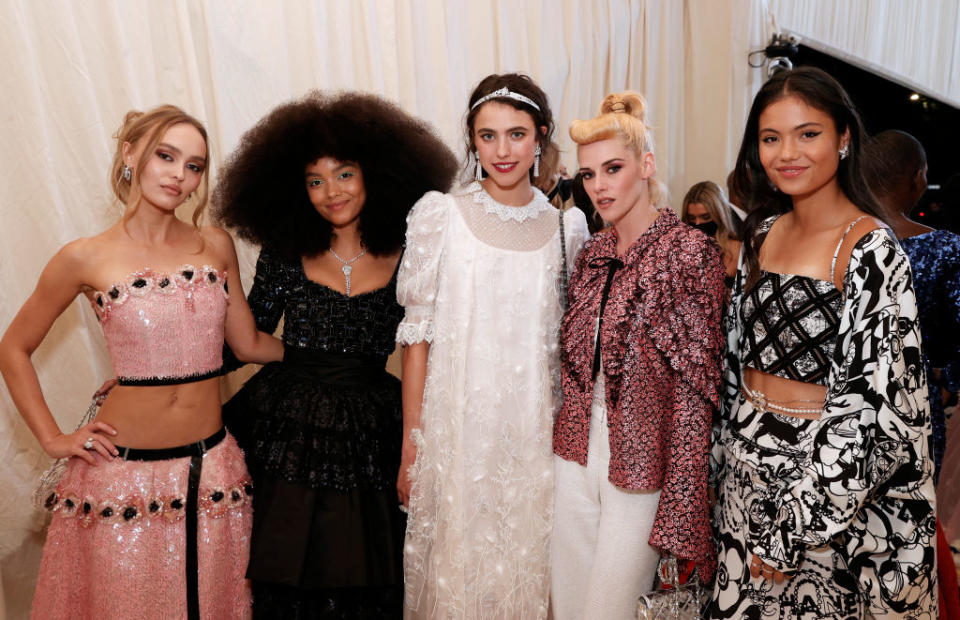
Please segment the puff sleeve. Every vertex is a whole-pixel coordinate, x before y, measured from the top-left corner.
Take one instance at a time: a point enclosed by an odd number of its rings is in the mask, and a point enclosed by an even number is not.
[[[432,190],[424,195],[414,206],[407,218],[407,231],[405,248],[397,277],[397,301],[405,310],[405,314],[397,329],[396,342],[407,345],[425,341],[432,342],[434,334],[434,311],[439,286],[440,270],[447,230],[449,211],[453,208],[452,197]]]

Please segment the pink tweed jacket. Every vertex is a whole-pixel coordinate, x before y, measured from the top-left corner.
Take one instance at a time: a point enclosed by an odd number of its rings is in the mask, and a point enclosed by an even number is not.
[[[568,309],[562,323],[562,381],[564,404],[554,426],[553,448],[559,457],[585,465],[589,438],[596,328],[604,286],[610,269],[608,258],[619,258],[623,265],[614,273],[599,335],[606,392],[610,448],[609,482],[626,489],[661,489],[659,505],[649,543],[676,556],[695,561],[702,577],[709,580],[716,564],[707,497],[708,457],[712,418],[718,412],[722,352],[721,315],[725,294],[723,267],[718,246],[704,234],[680,222],[670,209],[666,209],[621,258],[616,256],[617,233],[611,228],[595,235],[579,253],[568,291]]]

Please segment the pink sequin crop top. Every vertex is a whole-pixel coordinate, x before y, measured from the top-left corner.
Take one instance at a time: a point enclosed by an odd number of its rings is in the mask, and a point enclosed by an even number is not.
[[[222,366],[225,315],[228,295],[225,273],[207,265],[199,269],[185,264],[172,274],[164,274],[148,269],[133,274],[104,291],[95,291],[91,302],[102,326],[115,375],[120,385],[170,385],[202,380],[218,375]]]

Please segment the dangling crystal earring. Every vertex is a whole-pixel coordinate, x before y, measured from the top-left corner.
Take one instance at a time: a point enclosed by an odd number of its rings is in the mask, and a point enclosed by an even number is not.
[[[839,151],[839,155],[840,161],[844,159],[848,156],[849,152],[849,144],[844,144],[840,150]]]
[[[533,169],[533,174],[534,178],[539,177],[539,167],[541,152],[541,148],[539,144],[538,144],[535,150],[534,155],[535,155]]]
[[[132,170],[129,166],[125,165],[124,168],[123,173],[123,177],[126,181],[130,182],[132,178]]]
[[[475,180],[479,182],[483,180],[483,169],[479,157],[477,150],[476,152],[475,150],[474,155],[476,161],[475,176]]]

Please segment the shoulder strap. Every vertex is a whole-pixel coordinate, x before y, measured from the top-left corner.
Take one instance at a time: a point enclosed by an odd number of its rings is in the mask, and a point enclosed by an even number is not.
[[[562,270],[560,275],[561,281],[561,306],[565,311],[567,301],[568,279],[569,281],[567,254],[565,244],[564,211],[561,207],[559,210],[559,228],[561,248],[562,264]]]
[[[852,230],[854,226],[862,220],[868,217],[866,214],[855,219],[848,225],[836,247],[832,259],[830,271],[830,281],[834,283],[835,275],[835,268],[839,252],[848,233]]]

